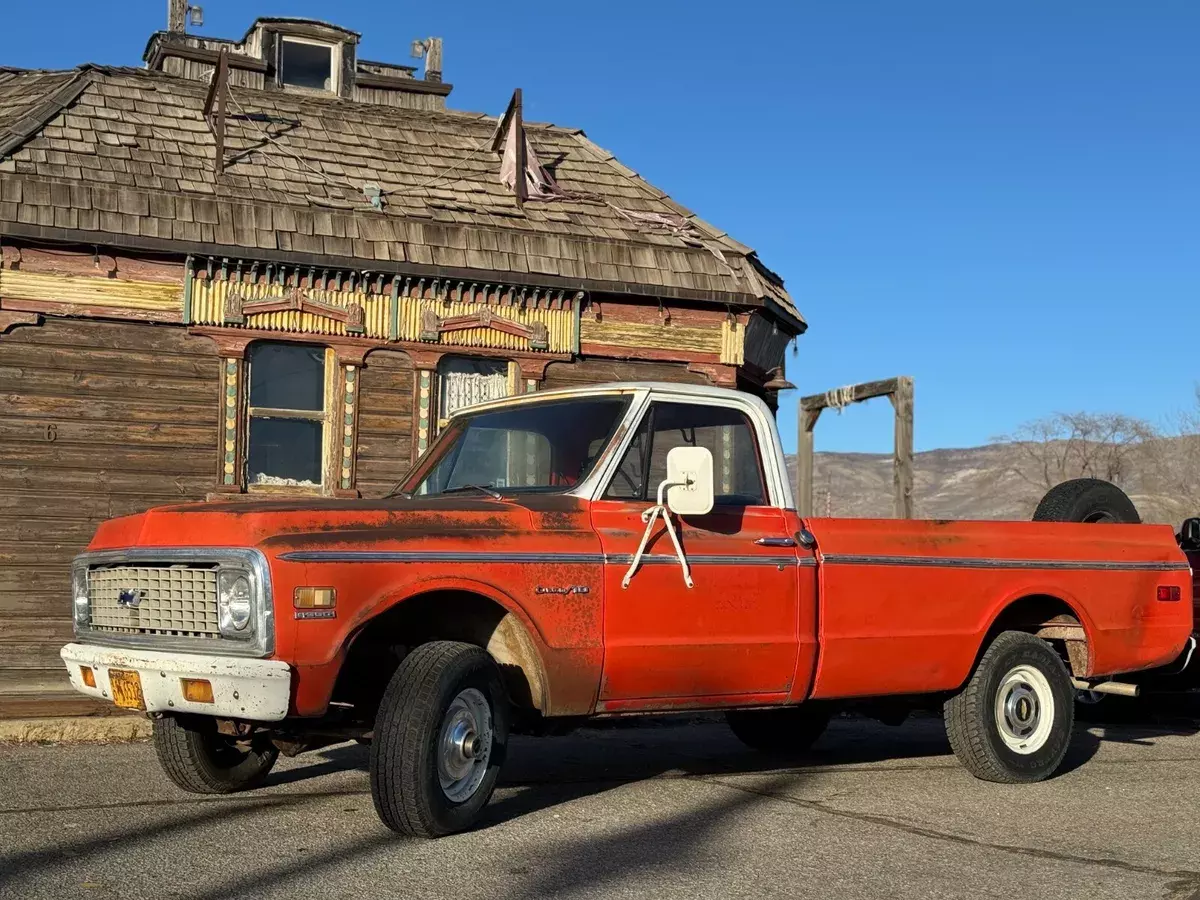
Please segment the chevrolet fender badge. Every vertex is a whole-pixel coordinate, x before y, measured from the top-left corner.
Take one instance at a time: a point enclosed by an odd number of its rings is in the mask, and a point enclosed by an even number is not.
[[[298,620],[315,619],[332,619],[336,618],[336,609],[310,609],[306,610],[296,610],[293,617]]]
[[[540,595],[547,594],[561,595],[582,594],[586,594],[590,593],[590,588],[585,585],[579,585],[560,587],[548,587],[539,585],[535,587],[535,593]]]

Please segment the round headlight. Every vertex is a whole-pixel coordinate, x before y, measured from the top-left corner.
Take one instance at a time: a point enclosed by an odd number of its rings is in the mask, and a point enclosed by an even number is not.
[[[249,579],[245,575],[234,573],[221,573],[219,580],[219,596],[220,630],[240,632],[245,630],[249,624],[252,610],[252,591]]]

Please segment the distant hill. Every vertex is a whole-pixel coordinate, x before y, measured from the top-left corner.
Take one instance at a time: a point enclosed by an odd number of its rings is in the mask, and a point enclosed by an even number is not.
[[[1007,519],[1027,520],[1045,491],[1030,482],[1037,481],[1028,471],[1030,458],[1019,443],[1001,443],[974,448],[934,450],[914,455],[914,514],[922,518]],[[892,513],[892,460],[890,454],[817,452],[814,463],[814,514],[844,517],[890,517]],[[1193,507],[1187,499],[1188,491],[1163,487],[1170,480],[1161,476],[1165,459],[1174,472],[1182,466],[1187,452],[1194,449],[1195,440],[1172,438],[1152,441],[1132,458],[1130,475],[1120,484],[1132,498],[1144,520],[1176,524],[1188,514],[1200,514],[1200,504]],[[791,484],[795,486],[795,455],[787,457]],[[1027,471],[1023,478],[1017,471]]]

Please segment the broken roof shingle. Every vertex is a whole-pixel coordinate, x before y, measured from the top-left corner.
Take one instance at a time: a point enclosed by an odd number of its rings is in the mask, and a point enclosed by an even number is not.
[[[0,233],[7,225],[75,222],[94,239],[145,245],[146,239],[218,246],[231,253],[275,248],[333,258],[419,262],[450,269],[538,273],[576,281],[592,289],[657,293],[712,302],[765,302],[802,328],[802,321],[778,277],[759,263],[753,251],[699,219],[586,138],[580,130],[529,123],[528,138],[569,199],[520,206],[498,180],[499,162],[489,147],[497,119],[476,113],[400,109],[309,95],[231,87],[225,138],[224,173],[214,178],[215,141],[202,114],[207,85],[155,71],[87,66],[67,72],[0,71],[0,183],[5,206],[0,209]],[[684,216],[689,226],[687,235],[648,226],[646,215]],[[380,211],[362,193],[367,183],[379,185],[387,202]],[[101,215],[70,215],[58,210],[97,210]]]

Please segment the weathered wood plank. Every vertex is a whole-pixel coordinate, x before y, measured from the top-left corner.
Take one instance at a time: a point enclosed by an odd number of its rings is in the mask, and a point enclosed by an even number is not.
[[[0,719],[93,716],[128,716],[137,714],[122,710],[110,703],[94,699],[67,687],[68,690],[49,692],[0,693]]]
[[[897,389],[899,378],[891,378],[882,380],[862,383],[851,386],[853,390],[850,402],[857,402],[894,393]],[[802,397],[800,401],[800,408],[808,410],[829,408],[829,392]]]
[[[71,687],[64,663],[60,657],[53,666],[41,668],[9,669],[0,666],[0,696],[22,693],[36,692],[41,693],[75,693]]]
[[[0,669],[52,669],[56,665],[63,666],[59,654],[62,645],[45,641],[32,641],[28,642],[15,642],[0,644]]]
[[[11,442],[6,445],[0,444],[0,467],[19,467],[49,470],[66,469],[81,469],[98,474],[109,471],[171,474],[177,476],[198,475],[215,472],[216,451],[184,450],[169,447],[137,448],[125,448],[109,447],[100,452],[96,449],[72,445],[44,444]]]
[[[96,453],[102,455],[104,447],[150,447],[158,450],[205,449],[213,446],[214,427],[211,422],[203,425],[174,425],[140,422],[89,422],[54,416],[45,416],[36,418],[0,418],[0,442],[16,445],[39,445],[34,453],[41,455],[40,445],[54,445],[45,447],[45,452],[57,452],[59,447],[74,444],[95,448]]]
[[[0,354],[0,393],[76,396],[83,394],[132,400],[181,400],[207,404],[216,404],[219,392],[216,378],[171,378],[145,375],[115,374],[81,371],[53,370],[5,365]]]
[[[814,477],[813,473],[814,457],[814,428],[821,411],[820,409],[800,411],[798,427],[797,474],[796,501],[799,514],[806,517],[813,515],[813,499]]]
[[[5,336],[3,343],[77,347],[90,347],[119,350],[132,349],[213,359],[217,356],[216,346],[211,340],[188,334],[183,328],[89,320],[63,319],[48,317],[42,327],[18,329]]]
[[[895,410],[894,439],[894,509],[896,518],[912,519],[914,513],[913,500],[913,457],[914,385],[911,377],[903,376],[897,379],[897,388],[892,400]]]
[[[67,570],[54,564],[36,563],[0,567],[0,595],[11,592],[36,595],[42,593],[52,594],[61,592],[64,596],[69,590],[70,580]]]
[[[143,374],[158,377],[200,378],[211,379],[221,363],[215,354],[208,357],[129,349],[114,349],[9,343],[0,341],[0,364],[41,369],[68,369],[73,371],[86,370],[108,373]]]
[[[116,469],[77,469],[30,466],[27,460],[19,460],[0,465],[0,491],[19,489],[38,491],[52,491],[56,489],[79,492],[89,490],[102,494],[122,494],[160,498],[173,496],[177,500],[202,498],[213,487],[217,456],[215,450],[208,458],[212,464],[203,475]]]
[[[0,616],[11,618],[20,618],[61,617],[68,621],[71,613],[69,565],[73,552],[56,567],[64,574],[64,583],[57,590],[43,587],[25,590],[0,590]]]
[[[659,381],[690,384],[709,384],[703,375],[688,371],[685,363],[680,363],[584,358],[573,362],[555,362],[548,365],[545,372],[545,379],[541,387],[547,390],[555,388],[615,381]]]
[[[4,644],[16,642],[56,642],[60,645],[73,639],[73,627],[69,616],[10,617],[0,612],[0,660],[4,659]]]
[[[131,401],[123,398],[71,397],[23,393],[0,394],[0,416],[35,419],[48,419],[52,417],[58,420],[146,423],[169,425],[212,424],[213,406],[212,401],[152,400]]]

